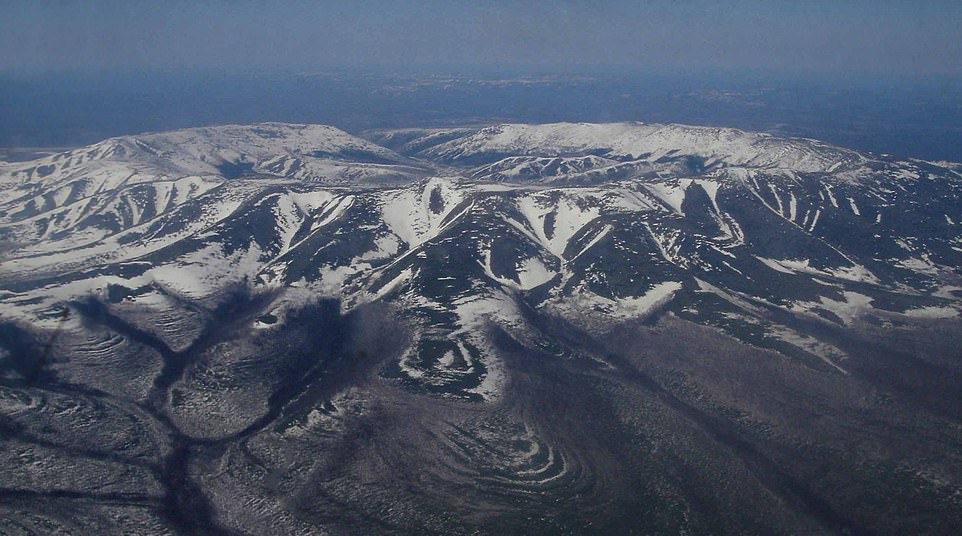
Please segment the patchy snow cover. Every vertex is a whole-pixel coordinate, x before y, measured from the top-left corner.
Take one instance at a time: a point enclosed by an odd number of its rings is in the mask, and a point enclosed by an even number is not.
[[[784,326],[778,325],[768,326],[767,331],[770,335],[799,348],[800,348],[817,357],[830,366],[845,375],[850,373],[837,363],[844,360],[849,356],[835,346],[819,340],[809,335],[803,334]]]
[[[544,300],[526,304],[563,317],[578,326],[603,332],[619,321],[644,318],[673,300],[693,278],[700,292],[716,294],[734,306],[742,316],[764,326],[768,336],[813,353],[844,373],[843,353],[798,330],[763,322],[766,306],[808,315],[831,312],[848,325],[873,306],[868,288],[883,284],[839,243],[837,266],[815,268],[800,250],[794,259],[757,258],[763,265],[747,262],[766,231],[753,224],[748,243],[736,218],[751,207],[780,215],[778,232],[811,233],[820,225],[838,226],[832,207],[847,199],[853,213],[876,214],[878,238],[891,230],[881,225],[879,206],[902,210],[893,197],[907,188],[894,182],[860,191],[835,180],[859,159],[808,140],[784,140],[732,130],[643,124],[569,125],[512,125],[465,132],[428,150],[453,158],[504,150],[522,154],[517,160],[501,159],[498,173],[522,173],[526,166],[602,166],[623,158],[682,158],[695,145],[707,170],[703,176],[678,178],[667,174],[615,179],[602,185],[551,187],[551,180],[522,186],[445,177],[420,178],[405,185],[365,183],[375,173],[402,173],[397,155],[332,129],[280,126],[229,127],[110,141],[58,158],[0,169],[0,232],[16,239],[0,261],[0,279],[26,285],[0,289],[0,316],[49,326],[39,315],[63,302],[87,295],[104,296],[109,283],[139,290],[150,285],[185,299],[214,297],[230,283],[269,284],[279,297],[265,309],[278,318],[278,324],[254,322],[252,327],[266,330],[283,322],[285,312],[322,295],[341,298],[344,311],[371,301],[389,301],[411,319],[419,336],[452,342],[427,368],[414,353],[402,359],[401,372],[424,383],[467,380],[465,391],[496,400],[507,380],[495,346],[486,339],[486,327],[493,322],[524,344],[539,344],[539,332],[518,309],[522,299]],[[889,262],[927,277],[934,304],[907,310],[905,316],[927,319],[958,317],[958,296],[946,275],[945,256],[924,237],[892,236],[906,253]],[[639,296],[619,294],[626,267],[583,262],[587,251],[637,258],[639,272],[657,282]],[[478,221],[490,221],[523,243],[510,276],[496,276],[491,265],[491,243],[499,238]],[[763,266],[826,286],[795,302],[758,282]],[[448,274],[424,267],[437,251],[445,255],[454,235],[473,245]],[[172,303],[153,291],[125,299],[124,306],[171,310]],[[836,174],[806,191],[806,177],[780,165],[817,169],[824,164]],[[350,188],[314,182],[318,171],[364,184]],[[685,215],[682,206],[703,188],[710,202]],[[118,229],[81,225],[92,216],[117,219]],[[285,284],[288,267],[307,262],[303,280]],[[585,150],[612,155],[574,158],[541,155]],[[611,296],[589,291],[587,282],[611,282]],[[940,208],[933,219],[954,226],[950,208]],[[683,310],[709,317],[714,314],[707,302]],[[222,176],[222,164],[238,165],[239,178]],[[703,232],[706,216],[716,221],[720,232]],[[431,288],[468,289],[431,297]],[[43,181],[35,181],[38,165],[49,166]],[[311,249],[301,257],[292,254],[306,243]],[[64,282],[27,285],[64,276]],[[244,178],[248,172],[271,177]],[[901,287],[886,281],[886,291]],[[698,232],[689,223],[697,215]],[[958,236],[948,246],[962,245]]]
[[[834,300],[825,296],[820,296],[818,302],[806,302],[802,301],[794,303],[792,309],[798,312],[810,312],[815,308],[820,308],[829,311],[837,316],[846,324],[850,324],[861,315],[874,309],[871,306],[872,298],[856,292],[850,291],[843,291],[844,300]]]
[[[792,274],[797,273],[803,273],[817,275],[825,275],[857,282],[865,282],[878,284],[878,278],[863,266],[856,264],[831,268],[815,268],[810,265],[811,261],[807,259],[773,259],[756,256],[754,257],[770,268],[779,272]]]
[[[582,176],[588,171],[595,170],[604,171],[608,168],[619,165],[617,161],[593,155],[574,157],[509,157],[494,163],[480,167],[471,173],[471,177],[475,179],[515,182],[519,183],[531,181],[544,182],[552,182],[560,178],[575,176]]]
[[[831,185],[824,185],[824,190],[831,204],[835,208],[839,208],[837,200],[832,190]]]
[[[611,321],[622,321],[643,318],[672,299],[676,292],[682,288],[682,283],[674,281],[665,281],[654,285],[642,296],[622,296],[612,299],[597,295],[586,288],[579,288],[569,295],[559,299],[554,299],[545,305],[546,309],[567,319],[577,325],[587,328],[598,328],[604,330],[612,328]]]
[[[230,282],[252,280],[262,264],[262,253],[256,245],[252,245],[249,249],[236,251],[231,257],[224,257],[219,246],[211,246],[184,256],[175,262],[155,267],[148,271],[145,275],[164,287],[172,289],[179,294],[191,298],[201,298],[210,296]]]

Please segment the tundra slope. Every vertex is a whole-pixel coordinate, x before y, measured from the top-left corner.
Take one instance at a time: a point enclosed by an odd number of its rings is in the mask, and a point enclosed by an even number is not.
[[[865,532],[946,531],[962,519],[959,443],[962,177],[952,165],[863,154],[813,141],[716,128],[622,123],[526,125],[368,132],[363,140],[327,126],[271,124],[218,127],[117,138],[48,158],[0,166],[0,300],[5,448],[5,531],[48,525],[83,532],[95,527],[144,531],[294,533],[514,531]]]

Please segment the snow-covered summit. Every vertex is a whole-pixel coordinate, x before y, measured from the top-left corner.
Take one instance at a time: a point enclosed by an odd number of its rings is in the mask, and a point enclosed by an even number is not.
[[[625,160],[642,159],[653,162],[665,158],[689,156],[701,158],[706,164],[775,169],[789,169],[801,172],[832,172],[853,167],[866,159],[859,153],[808,139],[782,138],[760,133],[753,133],[731,128],[702,127],[673,124],[655,124],[625,122],[600,124],[580,123],[527,124],[503,124],[481,128],[471,132],[453,131],[446,137],[442,131],[426,131],[422,137],[408,140],[406,146],[420,148],[419,155],[452,163],[461,161],[474,162],[478,157],[499,155],[548,157],[593,154]],[[434,139],[442,142],[422,148]]]
[[[396,161],[400,158],[393,152],[331,126],[323,125],[273,123],[261,123],[252,125],[228,125],[196,128],[115,138],[102,142],[120,151],[110,155],[120,159],[124,158],[124,148],[131,149],[131,156],[154,156],[184,163],[191,162],[217,163],[217,158],[229,161],[242,158],[253,160],[269,159],[282,155],[308,155],[319,152],[318,157],[334,157],[346,152],[363,153],[389,161]]]
[[[330,126],[274,123],[263,123],[251,125],[230,125],[184,129],[175,131],[114,137],[95,144],[30,162],[7,166],[3,171],[7,180],[16,184],[41,182],[48,186],[61,182],[106,173],[117,181],[129,182],[148,181],[156,177],[217,176],[229,179],[249,175],[262,175],[294,179],[331,182],[394,174],[404,170],[387,169],[391,166],[410,167],[410,161],[385,148]]]

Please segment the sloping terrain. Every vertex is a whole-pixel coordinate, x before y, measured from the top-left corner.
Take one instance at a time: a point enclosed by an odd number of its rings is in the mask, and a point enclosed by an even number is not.
[[[103,531],[227,533],[661,533],[947,533],[962,521],[962,402],[962,176],[954,165],[865,154],[821,143],[718,128],[621,123],[528,125],[368,132],[363,140],[330,127],[274,124],[218,127],[118,138],[36,161],[0,164],[0,426],[3,437],[0,532]]]

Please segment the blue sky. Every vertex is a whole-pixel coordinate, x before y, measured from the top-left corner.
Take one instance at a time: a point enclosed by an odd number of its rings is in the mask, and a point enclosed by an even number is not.
[[[574,71],[605,66],[647,71],[753,70],[812,73],[847,73],[916,76],[935,75],[962,76],[962,1],[820,1],[749,0],[722,2],[689,0],[636,2],[507,0],[486,2],[433,1],[410,2],[362,0],[337,2],[293,0],[127,1],[3,0],[0,4],[0,71],[117,70],[315,70],[331,68],[494,67]]]

